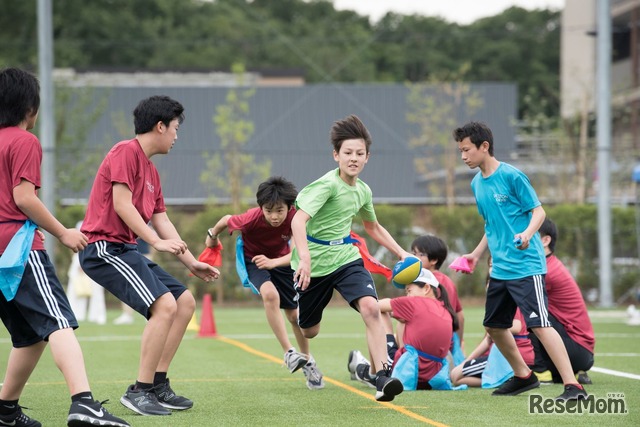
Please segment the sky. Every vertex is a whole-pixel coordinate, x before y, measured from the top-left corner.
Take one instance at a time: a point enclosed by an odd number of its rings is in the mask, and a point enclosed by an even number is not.
[[[389,11],[407,15],[416,13],[427,16],[439,16],[450,22],[454,22],[463,25],[469,24],[480,18],[497,15],[512,6],[517,6],[527,9],[547,9],[561,10],[564,6],[565,0],[333,0],[334,6],[337,10],[348,9],[353,10],[362,15],[368,15],[374,23]]]

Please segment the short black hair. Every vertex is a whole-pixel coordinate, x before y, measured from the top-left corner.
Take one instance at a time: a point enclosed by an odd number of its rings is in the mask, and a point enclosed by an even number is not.
[[[144,134],[151,131],[158,122],[162,122],[168,127],[170,122],[177,118],[181,124],[184,120],[184,107],[177,101],[167,96],[152,96],[141,101],[133,111],[135,132],[136,135]]]
[[[297,190],[294,184],[280,176],[274,176],[259,185],[256,195],[257,202],[260,207],[264,207],[271,208],[281,202],[286,204],[289,209],[295,202],[297,195]]]
[[[38,80],[35,76],[28,72],[17,68],[7,68],[0,71],[0,128],[16,126],[25,120],[29,115],[37,114],[40,104],[40,88]]]
[[[343,119],[335,122],[332,126],[330,136],[331,142],[335,151],[339,152],[343,142],[350,139],[361,139],[364,141],[367,153],[369,153],[372,140],[369,132],[361,120],[355,115],[349,115]]]
[[[557,239],[558,234],[556,225],[550,219],[546,218],[545,219],[539,229],[540,237],[546,236],[550,236],[550,241],[548,246],[550,251],[553,253],[555,250],[555,246]]]
[[[489,155],[493,156],[493,137],[491,129],[484,123],[471,121],[459,128],[456,128],[453,132],[453,136],[456,142],[461,142],[467,137],[469,137],[471,142],[478,148],[481,146],[484,141],[487,141],[489,145],[489,150],[488,148]]]
[[[431,260],[437,260],[435,267],[438,271],[448,256],[448,249],[446,243],[441,239],[433,235],[423,235],[414,239],[411,245],[411,249],[425,254]]]

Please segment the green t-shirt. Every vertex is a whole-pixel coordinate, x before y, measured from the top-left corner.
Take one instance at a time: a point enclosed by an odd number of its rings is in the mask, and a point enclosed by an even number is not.
[[[358,178],[356,186],[350,186],[339,177],[339,169],[335,169],[303,188],[299,193],[296,200],[296,208],[305,212],[311,217],[306,226],[307,235],[326,241],[344,238],[350,234],[353,217],[358,214],[364,221],[375,222],[376,218],[372,200],[372,192],[368,185]],[[360,257],[358,248],[351,244],[336,245],[332,246],[319,244],[308,241],[311,260],[311,277],[321,277],[329,274],[346,264],[356,260]],[[291,265],[294,270],[298,269],[299,259],[298,253],[295,248],[292,253]]]

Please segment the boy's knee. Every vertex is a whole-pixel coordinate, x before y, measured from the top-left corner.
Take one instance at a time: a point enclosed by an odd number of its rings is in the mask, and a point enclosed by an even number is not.
[[[172,319],[175,318],[176,312],[177,314],[178,304],[171,293],[166,293],[159,298],[151,305],[150,310],[152,316],[160,316]]]
[[[303,336],[304,338],[311,339],[318,335],[319,331],[319,325],[318,325],[308,328],[300,328]]]

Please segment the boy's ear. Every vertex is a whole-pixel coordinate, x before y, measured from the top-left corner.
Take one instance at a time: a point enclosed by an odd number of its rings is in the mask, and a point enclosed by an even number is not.
[[[541,235],[541,240],[544,248],[548,247],[551,241],[551,237],[547,235]]]

